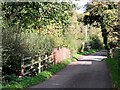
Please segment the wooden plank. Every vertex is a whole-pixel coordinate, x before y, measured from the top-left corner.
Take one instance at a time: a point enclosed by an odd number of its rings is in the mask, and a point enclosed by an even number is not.
[[[46,54],[45,57],[46,58],[48,58],[46,61],[45,62],[45,66],[48,66],[46,65],[47,63],[49,58],[47,56]]]
[[[24,61],[21,61],[21,74],[25,73],[24,72],[24,67],[23,69],[24,63]]]
[[[23,73],[23,77],[24,76],[31,73],[28,71],[25,73]],[[34,69],[33,72],[37,70],[38,69]]]
[[[27,58],[23,58],[23,61],[33,58],[31,57],[25,57]],[[50,56],[45,59],[47,59],[53,57],[53,55],[50,55]],[[44,56],[42,55],[35,55],[35,57]]]
[[[51,55],[47,58],[52,58],[54,56],[52,55]]]
[[[43,61],[44,61],[50,58],[47,57],[42,60]]]
[[[36,55],[33,57],[28,57],[21,59],[23,60],[21,68],[22,68],[22,70],[23,76],[24,76],[30,73],[29,71],[25,73],[24,72],[24,68],[30,67],[30,65],[32,69],[33,67],[32,68],[33,65],[38,63],[39,65],[38,69],[38,73],[42,72],[41,71],[41,68],[45,66],[49,66],[48,65],[53,63],[55,61],[50,61],[49,59],[50,62],[48,64],[48,59],[52,58],[54,56],[52,55],[51,55],[47,57],[47,55]],[[34,57],[37,58],[35,57],[39,57],[39,60],[34,62],[33,64],[33,60],[31,60],[31,64],[24,65],[24,61],[27,60],[34,58]],[[41,60],[40,56],[44,56],[46,57],[42,60]],[[45,64],[43,65],[41,65],[41,61],[45,61]],[[33,72],[37,70],[35,69],[34,69]]]
[[[35,57],[38,57],[45,56],[45,54],[40,54],[42,55],[35,55]]]
[[[33,67],[33,58],[31,61],[31,70]]]
[[[35,55],[35,57],[39,57],[41,55]]]
[[[39,68],[38,66],[38,69],[43,67],[44,66],[40,66]]]
[[[33,72],[37,70],[39,69],[32,69],[34,70],[30,72]]]
[[[25,73],[23,73],[23,77],[24,76],[30,73],[29,71]]]
[[[25,57],[27,58],[23,58],[23,61],[31,59],[33,57]]]
[[[28,65],[24,65],[23,68],[26,68],[31,66],[33,64],[26,64]]]
[[[44,67],[44,65],[41,65],[41,67]]]
[[[33,63],[33,65],[39,63],[39,61],[37,61]]]
[[[39,63],[38,70],[39,68],[38,73],[42,72],[41,71],[41,58],[39,56]]]

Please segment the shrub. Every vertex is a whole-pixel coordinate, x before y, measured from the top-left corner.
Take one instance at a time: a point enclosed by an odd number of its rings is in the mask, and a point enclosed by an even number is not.
[[[107,58],[103,60],[106,61],[108,63],[110,70],[110,72],[111,74],[114,87],[114,88],[118,88],[118,90],[120,89],[120,79],[119,74],[120,76],[119,70],[119,66],[117,60],[114,58]]]
[[[106,61],[108,63],[110,70],[113,82],[114,88],[118,88],[118,90],[120,89],[120,76],[119,78],[120,74],[120,49],[115,48],[117,49],[114,50],[114,54],[113,58],[107,58],[103,60]]]
[[[3,75],[17,74],[16,75],[20,74],[21,64],[21,62],[22,58],[23,58],[27,56],[32,56],[38,54],[42,55],[49,54],[53,51],[54,45],[55,45],[54,40],[49,37],[44,33],[38,34],[40,33],[34,32],[30,32],[26,31],[22,32],[15,27],[11,27],[3,29],[3,39],[2,37],[3,41],[2,43],[3,47],[2,57],[3,63],[3,73],[2,71]]]
[[[103,44],[102,44],[100,39],[99,39],[97,35],[94,35],[90,38],[92,39],[88,41],[90,42],[86,43],[90,46],[91,46],[92,49],[99,49],[103,48]]]
[[[114,52],[114,59],[115,57],[117,64],[118,62],[118,72],[119,70],[120,71],[120,53],[120,49],[115,49]],[[120,76],[120,72],[119,72],[119,74]]]

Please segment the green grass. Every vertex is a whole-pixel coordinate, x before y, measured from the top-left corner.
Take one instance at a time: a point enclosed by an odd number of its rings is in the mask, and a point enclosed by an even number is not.
[[[94,53],[100,50],[96,49],[90,49],[92,50],[81,52],[83,53],[79,53],[72,55],[74,56],[72,57],[77,59],[80,55],[86,55]]]
[[[77,59],[80,55],[84,55],[93,53],[97,51],[99,51],[94,49],[92,50],[83,52],[83,53],[76,54],[72,57],[74,58],[68,58],[64,60],[61,60],[61,62],[55,65],[53,65],[49,67],[44,71],[39,74],[35,75],[37,76],[31,77],[23,77],[22,79],[15,81],[8,82],[6,86],[2,86],[2,89],[4,89],[8,88],[12,90],[16,88],[21,88],[21,89],[30,87],[31,86],[39,83],[49,78],[53,75],[58,72],[62,69],[68,64],[73,61],[77,61]]]
[[[118,88],[118,90],[120,90],[120,79],[119,66],[117,60],[114,58],[107,58],[102,61],[106,61],[107,62],[109,66],[112,79],[114,88]]]

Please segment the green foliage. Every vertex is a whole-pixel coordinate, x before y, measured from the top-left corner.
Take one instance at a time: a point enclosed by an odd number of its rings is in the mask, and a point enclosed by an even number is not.
[[[27,76],[26,76],[20,79],[19,76],[14,75],[16,74],[12,74],[10,75],[4,75],[2,78],[2,86],[11,85],[17,84],[22,81],[25,80],[30,79],[28,78],[32,78]]]
[[[2,73],[4,74],[6,72],[10,74],[14,74],[10,72],[19,72],[19,69],[17,68],[20,68],[20,64],[21,56],[19,53],[20,50],[22,50],[22,48],[20,48],[20,44],[21,44],[18,39],[19,36],[17,36],[14,34],[10,32],[9,33],[5,32],[4,31],[2,36],[4,37],[2,38],[3,42],[2,41],[3,48],[2,54],[3,66],[3,72]]]
[[[92,49],[99,49],[103,48],[103,44],[102,43],[98,37],[99,36],[92,36],[90,41],[88,41],[88,46],[91,46]]]
[[[114,86],[114,88],[118,88],[118,90],[120,89],[120,76],[119,78],[120,74],[120,49],[115,48],[117,49],[114,50],[114,54],[113,58],[107,58],[103,60],[106,61],[108,63],[110,70],[113,82]]]
[[[120,55],[120,49],[115,49],[114,52],[114,57],[116,60],[118,64],[118,71],[119,71],[120,71]],[[119,72],[119,76],[120,74]]]
[[[69,44],[68,48],[70,48],[72,56],[75,52],[76,53],[79,52],[81,49],[82,45],[82,41],[79,39],[80,40],[76,40],[73,38],[68,38],[69,40],[68,46]]]
[[[68,24],[69,24],[68,21],[72,14],[70,11],[72,7],[71,6],[71,5],[65,2],[57,3],[58,2],[53,3],[43,2],[5,2],[3,3],[2,4],[2,11],[3,21],[2,25],[3,31],[3,43],[2,41],[3,47],[3,74],[14,74],[12,73],[18,74],[20,73],[21,63],[21,59],[27,56],[32,56],[38,54],[43,55],[47,54],[49,55],[53,50],[53,48],[58,46],[59,45],[65,46],[64,45],[63,41],[64,35],[64,29],[66,29]]]
[[[43,55],[47,54],[48,55],[53,51],[55,43],[54,42],[52,38],[50,36],[48,39],[47,35],[41,33],[41,35],[38,34],[40,33],[34,32],[36,31],[30,32],[26,31],[18,33],[14,31],[17,29],[15,28],[12,27],[12,28],[3,29],[2,39],[3,39],[2,45],[3,45],[2,59],[3,61],[3,75],[6,74],[10,75],[11,74],[15,73],[17,76],[20,72],[21,68],[21,62],[22,58],[26,57],[27,56],[32,56],[38,54],[36,55],[40,54],[38,55]]]
[[[119,68],[117,60],[114,58],[107,58],[103,60],[106,61],[108,63],[110,70],[113,82],[114,86],[114,88],[116,88],[120,89],[120,79],[119,74],[120,76],[119,69]]]
[[[77,20],[77,14],[74,10],[70,12],[74,13],[73,14],[73,15],[70,19],[70,21],[69,19],[70,24],[66,30],[65,29],[65,34],[64,45],[70,49],[71,51],[72,56],[74,53],[78,52],[78,51],[81,47],[81,43],[84,37],[84,35],[80,32],[83,30],[84,26],[82,23],[80,25],[79,22]]]
[[[84,55],[85,55],[94,53],[100,50],[96,49],[91,49],[93,50],[85,51],[82,53],[79,54]]]
[[[2,9],[3,15],[2,15],[4,20],[3,23],[3,28],[7,27],[6,26],[6,22],[11,28],[11,26],[15,26],[17,25],[18,30],[25,31],[39,31],[39,33],[43,32],[43,31],[47,34],[52,34],[51,37],[55,39],[53,40],[56,41],[56,46],[61,45],[63,46],[64,44],[63,45],[64,32],[67,27],[69,24],[69,19],[72,15],[71,8],[72,10],[72,5],[66,2],[60,2],[62,3],[54,2],[56,3],[50,2],[17,2],[4,2],[6,3],[2,3]]]
[[[3,86],[7,83],[11,81],[14,81],[16,79],[16,75],[14,74],[10,74],[12,75],[4,75],[2,78],[2,84]]]
[[[92,47],[92,49],[97,49],[102,47],[97,47],[96,48],[96,44],[99,46],[99,45],[102,46],[102,41],[101,37],[102,39],[101,30],[100,28],[95,28],[92,26],[88,25],[88,33],[87,37],[88,41],[85,41],[85,25],[81,22],[78,21],[79,17],[79,14],[78,16],[74,10],[73,12],[73,17],[71,17],[70,21],[70,25],[67,30],[66,33],[66,38],[67,36],[66,41],[67,47],[70,48],[72,56],[74,53],[78,53],[81,52],[82,46],[83,48],[82,43],[83,41],[86,42],[85,45],[85,49],[87,49],[86,47],[89,45],[93,46]],[[87,44],[89,43],[90,40],[91,42],[91,44]],[[97,38],[98,37],[100,38]],[[93,39],[94,38],[96,39]]]
[[[73,55],[73,58],[77,58],[76,59],[81,55],[85,55],[94,53],[100,50],[96,49],[90,49],[92,50],[81,52],[83,53],[78,53]]]
[[[27,29],[31,30],[43,28],[46,28],[46,26],[52,24],[50,23],[55,23],[59,24],[60,22],[60,20],[63,25],[64,25],[68,24],[69,14],[71,15],[71,13],[65,13],[65,11],[70,11],[71,7],[71,5],[65,2],[57,3],[56,1],[55,3],[49,2],[18,2],[20,3],[16,2],[4,2],[6,3],[2,3],[3,17],[7,23],[9,23],[10,26],[18,25],[19,23],[19,28],[22,28],[22,30],[26,30]]]
[[[118,63],[120,60],[120,49],[118,48],[119,49],[115,49],[114,52],[114,57],[117,61]]]
[[[108,44],[108,38],[110,33],[112,32],[112,37],[113,38],[114,36],[119,38],[118,35],[113,34],[114,33],[116,32],[118,34],[119,30],[120,29],[116,28],[118,25],[117,11],[118,7],[117,8],[118,3],[114,2],[108,2],[104,3],[100,2],[94,2],[86,5],[87,7],[87,12],[89,12],[89,14],[84,16],[83,22],[86,24],[88,24],[92,25],[96,27],[101,27],[102,35],[104,39],[105,48],[108,49],[109,49]]]

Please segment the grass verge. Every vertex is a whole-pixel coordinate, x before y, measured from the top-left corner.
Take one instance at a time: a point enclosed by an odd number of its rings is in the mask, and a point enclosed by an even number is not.
[[[83,53],[79,53],[72,55],[74,56],[72,57],[77,59],[80,55],[86,55],[94,53],[100,50],[96,49],[90,49],[92,50],[81,52]]]
[[[120,90],[120,76],[119,78],[120,75],[119,70],[119,66],[117,60],[114,58],[107,58],[102,61],[106,61],[107,62],[109,66],[112,79],[114,88],[118,88],[118,90]]]

